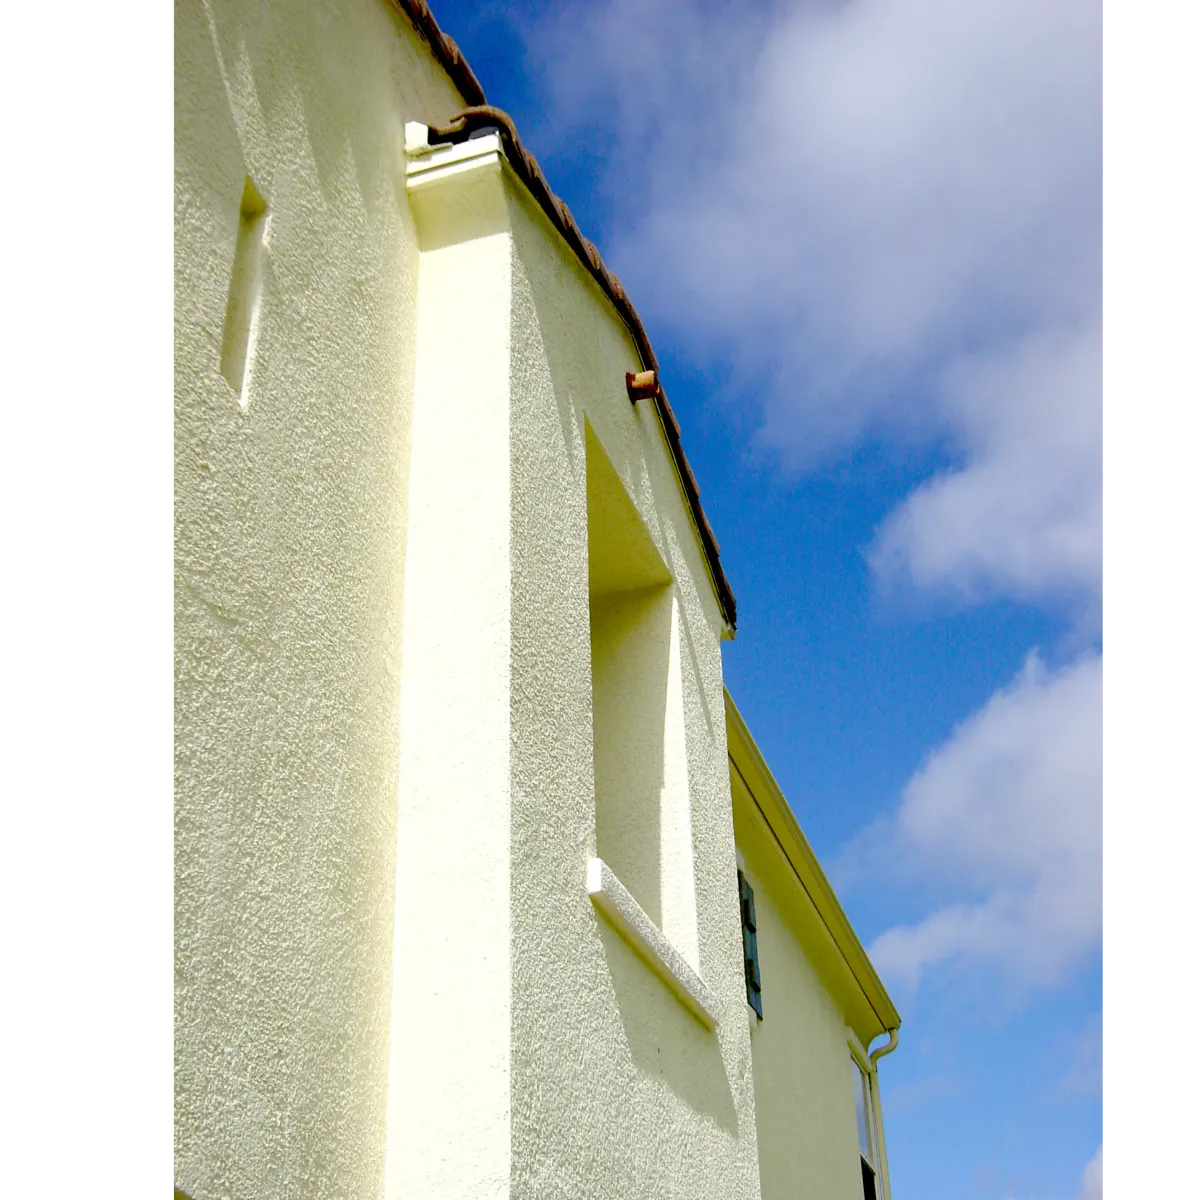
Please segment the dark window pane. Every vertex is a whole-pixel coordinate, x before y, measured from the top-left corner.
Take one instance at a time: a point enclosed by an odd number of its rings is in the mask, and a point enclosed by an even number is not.
[[[739,869],[738,874],[738,882],[742,928],[745,972],[747,989],[747,1000],[761,1021],[763,1014],[761,995],[761,976],[759,967],[756,932],[756,919],[753,894],[752,889]]]
[[[860,1159],[862,1174],[864,1200],[877,1200],[876,1186],[875,1181],[875,1174],[865,1159]]]

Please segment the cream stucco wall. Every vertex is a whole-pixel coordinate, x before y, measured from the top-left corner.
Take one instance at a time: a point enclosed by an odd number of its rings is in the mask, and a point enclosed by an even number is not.
[[[402,718],[398,907],[412,896],[412,920],[397,921],[394,1083],[440,1069],[460,1086],[461,1109],[414,1096],[409,1113],[393,1110],[396,1170],[389,1169],[389,1194],[579,1197],[755,1197],[758,1192],[748,1029],[740,1018],[707,1030],[600,915],[586,892],[586,865],[597,849],[589,591],[588,436],[595,437],[672,581],[665,590],[660,772],[664,844],[688,841],[691,897],[671,892],[658,910],[725,1009],[739,1012],[741,978],[734,853],[725,751],[719,640],[724,629],[685,501],[653,408],[629,404],[624,373],[640,368],[632,341],[607,301],[486,138],[428,158],[444,164],[409,180],[422,243],[411,534],[405,612],[404,696],[453,694],[424,717]],[[412,1159],[420,1146],[466,1146],[467,1180]],[[476,669],[493,651],[462,652],[455,622],[474,622],[466,641],[507,647],[507,671]],[[410,935],[422,896],[436,896],[436,931]],[[478,530],[456,524],[454,494],[476,495]],[[504,753],[490,730],[505,702],[508,722]],[[505,368],[496,372],[500,327],[510,330]],[[402,979],[409,957],[424,967]],[[470,1028],[471,1055],[457,1045]]]
[[[822,957],[813,952],[819,941],[808,898],[736,769],[732,773],[732,793],[737,843],[746,876],[754,892],[764,1017],[761,1023],[747,1009],[752,1035],[756,1119],[763,1200],[863,1200],[846,1011],[839,999],[840,986],[818,968]]]
[[[266,5],[195,0],[176,9],[176,1184],[191,1197],[754,1197],[781,1193],[850,1199],[857,1166],[843,1019],[786,907],[786,881],[731,808],[720,647],[724,626],[690,514],[652,404],[630,405],[624,375],[644,365],[611,305],[495,150],[438,179],[408,177],[404,122],[444,121],[463,104],[424,44],[381,0],[297,0]],[[654,569],[619,586],[655,586],[657,673],[644,795],[659,878],[625,880],[715,998],[721,1017],[709,1031],[602,916],[586,890],[586,863],[598,853],[595,671],[604,672],[588,574],[622,568],[595,537],[605,522],[626,522],[614,541],[646,539]],[[237,391],[221,368],[223,332],[243,194],[262,196],[261,255],[243,292],[257,302],[245,382]],[[735,818],[759,900],[768,1023],[751,1035],[745,1015],[734,840]],[[618,490],[589,503],[589,452]],[[796,1159],[796,1118],[830,1137]],[[842,1093],[848,1107],[849,1167],[840,1147]],[[790,1068],[809,1073],[798,1102]]]
[[[385,1156],[403,587],[418,253],[403,181],[403,126],[406,119],[444,120],[463,103],[408,24],[378,0],[274,0],[269,4],[181,0],[176,5],[175,243],[176,585],[176,1184],[195,1200],[223,1197],[364,1197],[381,1193]],[[240,396],[220,372],[221,341],[246,176],[267,202],[259,316],[247,385]]]
[[[584,860],[596,847],[590,707],[585,429],[590,426],[673,578],[671,632],[679,716],[666,712],[665,796],[685,790],[690,801],[694,917],[663,915],[695,927],[695,947],[679,946],[729,1013],[741,1002],[740,944],[723,715],[719,611],[671,459],[650,404],[630,405],[624,373],[641,369],[628,334],[600,291],[519,186],[510,188],[513,236],[514,807],[513,814],[513,1189],[521,1195],[599,1197],[750,1197],[758,1194],[748,1033],[744,1021],[724,1019],[707,1032],[596,912],[583,891]],[[672,785],[672,751],[687,782]]]
[[[485,185],[474,190],[472,238],[441,244],[438,221],[448,197],[440,191],[423,202],[409,539],[406,568],[394,969],[387,1197],[488,1197],[508,1195],[510,1168],[510,1060],[509,839],[511,800],[511,591],[509,375],[511,239],[494,228],[505,216],[502,193]]]

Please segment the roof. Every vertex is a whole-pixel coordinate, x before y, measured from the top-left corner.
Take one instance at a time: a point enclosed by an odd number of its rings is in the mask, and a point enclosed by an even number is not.
[[[899,1028],[900,1016],[852,926],[831,885],[731,697],[726,689],[725,696],[726,725],[731,768],[740,775],[775,840],[816,912],[838,955],[850,973],[879,1024],[879,1032],[890,1032]]]
[[[617,277],[605,265],[595,245],[583,235],[565,203],[553,193],[535,157],[522,145],[511,116],[497,108],[487,105],[483,89],[455,42],[441,31],[425,0],[391,0],[428,44],[469,106],[441,127],[430,125],[430,142],[457,142],[480,128],[499,128],[507,158],[541,208],[613,305],[632,336],[644,370],[655,372],[650,388],[630,389],[631,402],[645,395],[655,405],[702,548],[723,618],[732,632],[736,627],[736,600],[720,561],[720,548],[700,501],[700,490],[681,443],[681,428],[660,382],[658,362],[640,317]]]

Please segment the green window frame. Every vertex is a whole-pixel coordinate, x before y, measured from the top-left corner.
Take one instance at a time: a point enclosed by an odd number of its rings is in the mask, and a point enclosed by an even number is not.
[[[739,868],[738,877],[747,1001],[756,1014],[759,1021],[763,1020],[762,987],[757,941],[757,923],[753,890],[743,873]]]

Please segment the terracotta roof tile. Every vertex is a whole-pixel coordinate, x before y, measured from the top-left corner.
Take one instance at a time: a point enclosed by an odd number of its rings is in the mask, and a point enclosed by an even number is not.
[[[421,37],[429,44],[436,57],[468,104],[482,104],[486,102],[483,89],[455,42],[441,31],[427,4],[422,0],[390,0],[391,5],[405,15]]]

